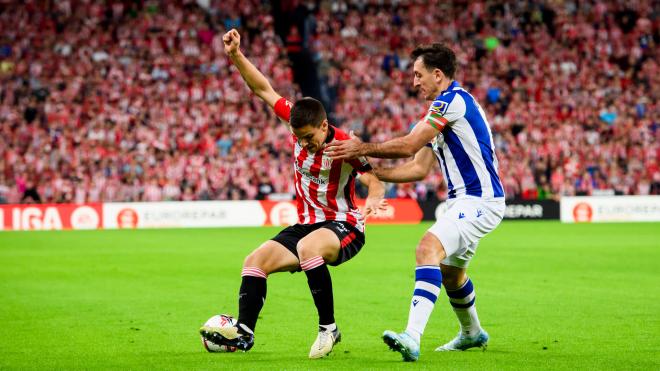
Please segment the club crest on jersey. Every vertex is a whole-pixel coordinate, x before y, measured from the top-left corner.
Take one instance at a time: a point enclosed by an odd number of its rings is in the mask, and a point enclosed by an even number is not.
[[[331,168],[333,160],[332,158],[325,156],[323,156],[322,159],[322,169],[327,169]]]
[[[448,107],[448,103],[443,101],[436,101],[438,100],[434,101],[429,109],[431,111],[439,113],[444,115]]]

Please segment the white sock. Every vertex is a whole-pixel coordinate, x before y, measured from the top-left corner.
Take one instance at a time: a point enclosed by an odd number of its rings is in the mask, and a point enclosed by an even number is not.
[[[331,323],[333,324],[325,325],[319,325],[320,327],[324,329],[324,331],[333,331],[337,329],[336,323]]]
[[[432,312],[434,307],[435,302],[439,293],[442,280],[442,276],[439,266],[422,265],[416,268],[415,277],[415,288],[410,306],[408,323],[405,331],[419,344],[421,343],[421,337]]]

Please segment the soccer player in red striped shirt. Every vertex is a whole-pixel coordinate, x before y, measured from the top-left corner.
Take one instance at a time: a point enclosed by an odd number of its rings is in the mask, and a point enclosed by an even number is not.
[[[365,242],[364,229],[365,216],[375,213],[386,205],[383,200],[384,187],[371,172],[371,167],[365,158],[342,161],[334,161],[324,153],[325,144],[335,140],[350,139],[346,133],[328,124],[325,110],[320,102],[312,98],[304,98],[293,104],[275,92],[266,78],[240,51],[240,34],[232,29],[223,36],[225,51],[238,69],[246,83],[253,92],[274,109],[278,117],[290,127],[294,143],[294,180],[299,218],[299,223],[287,228],[252,252],[245,260],[242,273],[242,282],[239,293],[239,314],[237,327],[227,328],[201,327],[200,332],[204,338],[217,344],[234,346],[247,352],[254,344],[254,331],[259,313],[265,301],[267,276],[272,273],[304,271],[319,315],[319,333],[309,353],[309,358],[320,358],[329,354],[341,336],[335,323],[331,277],[327,265],[335,266],[347,261],[357,254]],[[364,217],[355,205],[355,182],[358,172],[360,181],[369,188]]]

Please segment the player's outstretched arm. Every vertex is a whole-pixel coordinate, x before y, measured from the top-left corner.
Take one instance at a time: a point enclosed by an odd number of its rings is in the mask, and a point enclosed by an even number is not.
[[[368,194],[365,203],[365,217],[378,214],[378,213],[387,209],[387,201],[383,198],[385,193],[385,189],[383,185],[373,173],[373,170],[362,174],[359,178],[360,182],[368,188]]]
[[[407,162],[401,165],[389,168],[375,168],[373,171],[376,176],[382,181],[397,183],[403,183],[423,180],[429,173],[434,163],[434,155],[432,149],[426,146],[417,152],[413,160]]]
[[[282,97],[275,92],[268,80],[247,58],[240,50],[240,35],[237,30],[233,29],[223,35],[223,40],[225,51],[239,71],[243,79],[251,90],[259,97],[272,107],[274,107],[276,102]]]
[[[361,156],[366,156],[384,158],[402,158],[411,157],[434,138],[439,132],[439,130],[420,121],[411,132],[405,136],[397,138],[381,143],[363,143],[361,140],[351,133],[351,140],[334,141],[328,144],[325,151],[328,155],[334,159],[349,159]]]

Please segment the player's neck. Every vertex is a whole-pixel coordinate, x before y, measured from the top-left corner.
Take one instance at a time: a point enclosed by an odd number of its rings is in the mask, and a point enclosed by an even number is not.
[[[328,129],[325,134],[323,141],[324,144],[331,142],[334,138],[334,129],[332,126],[328,125]]]
[[[434,100],[435,99],[448,89],[451,84],[453,80],[449,80],[445,81],[442,81],[437,87],[426,99],[430,101]]]
[[[441,83],[437,92],[436,91],[436,95],[438,95],[442,93],[448,89],[451,84],[452,84],[453,80],[449,79],[447,79]]]

